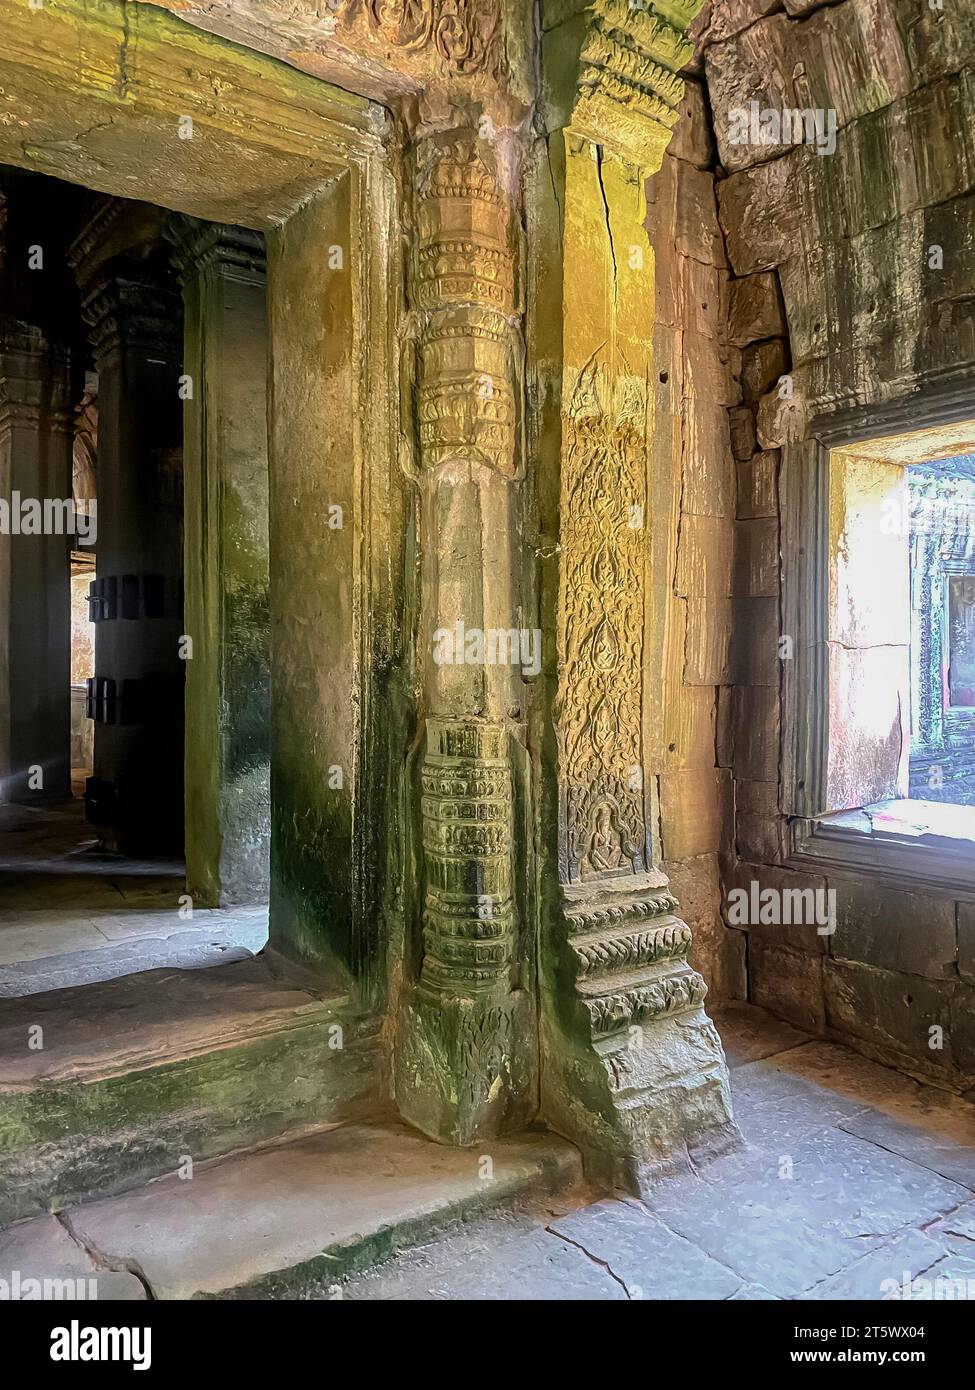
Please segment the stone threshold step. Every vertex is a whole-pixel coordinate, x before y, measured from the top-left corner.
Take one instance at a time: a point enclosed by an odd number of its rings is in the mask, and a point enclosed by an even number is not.
[[[44,993],[0,1000],[0,1090],[31,1085],[101,1080],[135,1070],[185,1059],[277,1030],[286,1017],[296,1025],[321,1015],[324,1003],[290,981],[274,978],[263,956],[202,970],[161,969]]]
[[[345,1125],[270,1147],[197,1165],[191,1177],[167,1176],[122,1196],[91,1202],[18,1224],[0,1232],[0,1279],[9,1279],[16,1268],[22,1279],[36,1268],[46,1277],[94,1277],[101,1298],[296,1297],[307,1289],[371,1267],[395,1251],[423,1241],[453,1225],[520,1198],[554,1193],[582,1183],[581,1159],[573,1146],[553,1134],[539,1130],[461,1150],[438,1145],[404,1126],[395,1124]]]
[[[19,999],[0,1000],[0,1224],[59,1207],[89,1195],[114,1193],[177,1170],[185,1154],[202,1161],[277,1140],[291,1132],[374,1115],[379,1104],[377,1022],[354,1011],[345,995],[321,999],[294,982],[275,978],[263,957],[205,970],[162,970]]]

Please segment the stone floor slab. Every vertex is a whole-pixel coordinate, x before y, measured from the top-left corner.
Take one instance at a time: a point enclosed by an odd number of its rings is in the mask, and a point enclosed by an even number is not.
[[[910,1231],[868,1253],[848,1267],[804,1292],[803,1298],[812,1300],[881,1301],[889,1297],[892,1286],[922,1274],[943,1258],[945,1251],[942,1244],[919,1231]]]
[[[506,1242],[483,1257],[411,1292],[410,1299],[453,1301],[559,1300],[586,1301],[627,1301],[628,1295],[624,1287],[607,1269],[591,1260],[575,1246],[544,1230],[538,1230]]]
[[[975,1191],[975,1107],[968,1102],[927,1087],[920,1087],[918,1095],[911,1103],[888,1107],[886,1113],[871,1108],[840,1122],[841,1128]]]
[[[703,1252],[700,1248],[672,1231],[649,1212],[632,1203],[608,1200],[591,1205],[552,1222],[549,1230],[582,1249],[594,1260],[606,1265],[626,1287],[629,1297],[656,1300],[727,1299],[743,1285],[741,1277]]]
[[[810,1035],[752,1005],[745,1003],[727,1003],[711,1011],[713,1020],[721,1038],[729,1068],[734,1070],[751,1062],[777,1054],[810,1040]]]
[[[897,1235],[903,1229],[932,1220],[963,1202],[967,1190],[910,1162],[834,1129],[804,1139],[792,1152],[777,1156],[747,1152],[738,1156],[737,1167],[723,1161],[719,1177],[710,1170],[695,1188],[688,1183],[672,1184],[651,1195],[647,1204],[670,1228],[700,1246],[710,1256],[777,1295],[796,1297]]]

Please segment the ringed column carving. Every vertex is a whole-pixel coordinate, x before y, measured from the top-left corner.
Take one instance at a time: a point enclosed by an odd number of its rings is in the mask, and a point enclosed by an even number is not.
[[[660,685],[651,652],[669,572],[653,577],[653,553],[668,567],[667,523],[653,508],[655,438],[670,478],[671,425],[653,361],[654,261],[644,224],[646,179],[659,169],[684,93],[679,73],[691,54],[684,32],[700,1],[635,7],[624,0],[591,0],[543,36],[542,58],[551,99],[544,113],[549,134],[538,147],[532,177],[529,360],[538,412],[531,424],[539,503],[542,611],[556,659],[549,667],[545,747],[555,747],[555,758],[540,758],[542,1110],[549,1122],[580,1144],[593,1177],[640,1192],[659,1175],[685,1165],[689,1153],[715,1152],[737,1141],[720,1038],[702,1008],[706,984],[686,959],[692,935],[656,862],[656,796],[651,732]]]
[[[421,557],[418,664],[424,720],[413,774],[416,877],[421,889],[408,933],[394,1066],[396,1099],[404,1116],[435,1139],[465,1146],[525,1122],[535,1110],[535,1018],[526,929],[518,904],[517,777],[524,649],[517,578],[518,560],[513,490],[520,475],[519,346],[515,277],[516,226],[510,194],[503,184],[492,149],[470,131],[421,141],[414,159],[416,239],[410,272],[413,331],[404,366],[408,445],[404,463],[417,488]]]

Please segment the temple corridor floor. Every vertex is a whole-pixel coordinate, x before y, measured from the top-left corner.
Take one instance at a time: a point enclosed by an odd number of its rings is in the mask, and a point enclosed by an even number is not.
[[[184,866],[180,860],[135,860],[100,851],[91,828],[85,821],[81,800],[41,809],[0,805],[0,997],[11,997],[79,985],[163,967],[195,968],[242,959],[261,950],[267,938],[267,906],[232,909],[193,909],[191,918],[180,912],[180,896],[185,893]]]
[[[975,1105],[863,1059],[844,1047],[814,1040],[745,1004],[717,1015],[728,1053],[744,1148],[694,1173],[660,1184],[643,1202],[629,1198],[595,1200],[583,1184],[578,1152],[558,1136],[537,1130],[472,1149],[447,1148],[388,1118],[296,1129],[274,1142],[196,1164],[192,1177],[171,1170],[140,1187],[22,1219],[0,1231],[0,1279],[20,1274],[97,1279],[92,1297],[171,1300],[195,1297],[381,1300],[729,1300],[797,1299],[878,1300],[904,1287],[913,1299],[934,1287],[975,1298]],[[300,1013],[314,1005],[269,983]],[[168,1006],[159,997],[153,1000],[157,1030]],[[199,990],[219,973],[193,977]],[[229,970],[259,972],[257,962]]]
[[[737,1118],[747,1147],[690,1176],[664,1183],[646,1200],[605,1200],[575,1209],[549,1201],[544,1208],[491,1218],[392,1260],[370,1274],[342,1285],[341,1296],[354,1299],[800,1299],[877,1300],[890,1295],[893,1282],[914,1298],[945,1296],[946,1280],[964,1281],[968,1297],[975,1299],[975,1105],[863,1059],[844,1047],[816,1041],[746,1005],[724,1009],[716,1017],[730,1063]],[[336,1297],[334,1288],[310,1296]]]

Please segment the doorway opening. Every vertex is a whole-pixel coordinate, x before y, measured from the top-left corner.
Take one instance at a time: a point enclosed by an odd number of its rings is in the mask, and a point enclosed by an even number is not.
[[[258,233],[214,226],[149,204],[111,197],[34,172],[0,165],[0,371],[4,400],[0,440],[0,559],[4,575],[0,641],[0,997],[29,993],[170,965],[192,967],[248,957],[266,943],[269,839],[269,715],[263,239]],[[199,596],[205,563],[196,520],[190,576],[184,573],[186,489],[210,488],[197,449],[189,482],[184,475],[184,428],[198,433],[195,413],[205,406],[201,364],[185,360],[199,342],[183,320],[198,312],[206,296],[210,335],[223,313],[255,344],[238,365],[249,400],[223,426],[246,459],[247,486],[235,500],[240,542],[207,595]],[[192,857],[213,807],[193,784],[212,775],[205,749],[227,743],[236,770],[218,826],[211,878]],[[224,610],[245,566],[248,574],[246,652]],[[240,703],[230,714],[209,686],[214,668],[231,672]],[[223,277],[219,246],[244,241],[250,258]],[[187,581],[196,593],[195,617],[186,616]],[[217,609],[201,633],[199,613]],[[187,741],[185,710],[194,732]]]

